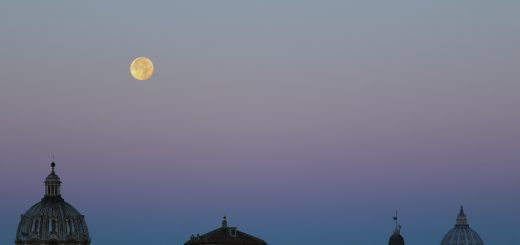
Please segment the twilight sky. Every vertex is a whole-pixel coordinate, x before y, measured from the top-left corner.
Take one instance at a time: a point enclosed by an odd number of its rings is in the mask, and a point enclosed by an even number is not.
[[[13,244],[20,215],[44,195],[43,180],[50,171],[51,154],[56,153],[57,172],[63,181],[62,196],[85,215],[94,245],[125,244],[182,244],[193,233],[204,233],[219,226],[222,215],[228,215],[230,224],[266,240],[270,245],[351,244],[366,245],[385,244],[393,229],[392,213],[398,208],[407,244],[436,245],[454,224],[459,205],[463,203],[471,225],[488,244],[519,244],[520,214],[520,68],[520,0],[406,1],[345,1],[268,0],[258,1],[193,1],[4,1],[0,3],[0,216],[0,244]],[[155,62],[156,73],[150,81],[133,81],[128,70],[132,58],[146,55]]]

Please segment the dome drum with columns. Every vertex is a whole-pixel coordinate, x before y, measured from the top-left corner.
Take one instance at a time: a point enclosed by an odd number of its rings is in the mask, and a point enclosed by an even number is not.
[[[42,200],[31,207],[25,214],[21,215],[21,220],[18,226],[15,244],[20,245],[90,245],[90,239],[87,226],[83,215],[76,210],[73,206],[64,201],[60,193],[61,181],[54,171],[55,163],[51,164],[52,170],[45,180],[45,195]]]

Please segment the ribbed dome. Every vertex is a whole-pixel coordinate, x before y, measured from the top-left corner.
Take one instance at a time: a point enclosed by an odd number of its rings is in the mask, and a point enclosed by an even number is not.
[[[41,201],[32,206],[29,210],[26,211],[25,216],[40,216],[45,215],[57,217],[78,216],[82,215],[72,206],[69,203],[65,202],[63,198],[59,197],[44,197]]]
[[[79,244],[83,245],[90,244],[90,239],[87,226],[84,220],[84,216],[62,198],[60,192],[60,187],[61,181],[54,171],[54,162],[52,171],[46,179],[45,183],[46,191],[44,198],[39,202],[34,205],[21,216],[21,220],[18,226],[16,237],[16,244],[25,244],[30,241],[40,244],[52,244],[58,242],[61,244]]]
[[[449,231],[444,237],[440,245],[483,245],[483,242],[477,232],[470,228],[465,214],[464,213],[462,205],[459,214],[457,217],[457,222],[454,228]]]

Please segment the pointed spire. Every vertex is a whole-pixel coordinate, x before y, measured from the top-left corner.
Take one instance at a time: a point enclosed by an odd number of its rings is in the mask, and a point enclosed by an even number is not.
[[[459,215],[457,216],[466,216],[463,209],[463,205],[461,205],[460,208]]]
[[[467,218],[465,214],[463,209],[463,205],[461,205],[460,208],[459,214],[457,216],[456,222],[456,226],[467,226],[468,224]]]
[[[395,216],[393,218],[395,222],[395,228],[397,231],[398,225],[398,212],[396,209],[395,214]]]
[[[395,222],[395,228],[392,235],[389,240],[388,244],[391,245],[404,245],[405,243],[404,238],[400,235],[401,226],[398,222],[398,213],[396,210],[395,215],[394,217],[393,215],[393,219]]]
[[[227,217],[225,216],[224,215],[222,222],[222,227],[226,228],[228,223],[227,221]]]

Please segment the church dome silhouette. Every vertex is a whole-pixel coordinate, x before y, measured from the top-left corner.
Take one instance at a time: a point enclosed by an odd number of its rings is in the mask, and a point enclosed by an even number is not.
[[[389,239],[388,245],[404,245],[405,243],[403,236],[400,234],[400,230],[401,228],[399,225],[394,231],[392,235]]]
[[[52,170],[45,180],[45,194],[41,201],[37,203],[27,210],[25,214],[21,215],[21,219],[17,229],[15,245],[35,244],[50,245],[56,244],[75,245],[86,245],[90,244],[90,239],[87,226],[84,219],[84,216],[62,198],[60,190],[61,185],[61,181],[58,175],[54,172],[55,164],[54,162],[51,164]]]
[[[399,234],[394,234],[390,237],[389,241],[389,245],[402,245],[406,244],[404,242],[404,238]]]
[[[477,232],[470,228],[465,214],[462,205],[460,211],[457,217],[456,223],[454,228],[453,228],[446,234],[442,240],[441,245],[483,245],[483,242]]]
[[[395,215],[393,218],[395,222],[395,228],[388,242],[389,245],[404,245],[405,243],[403,236],[401,234],[401,225],[399,225],[397,211],[396,211]]]

